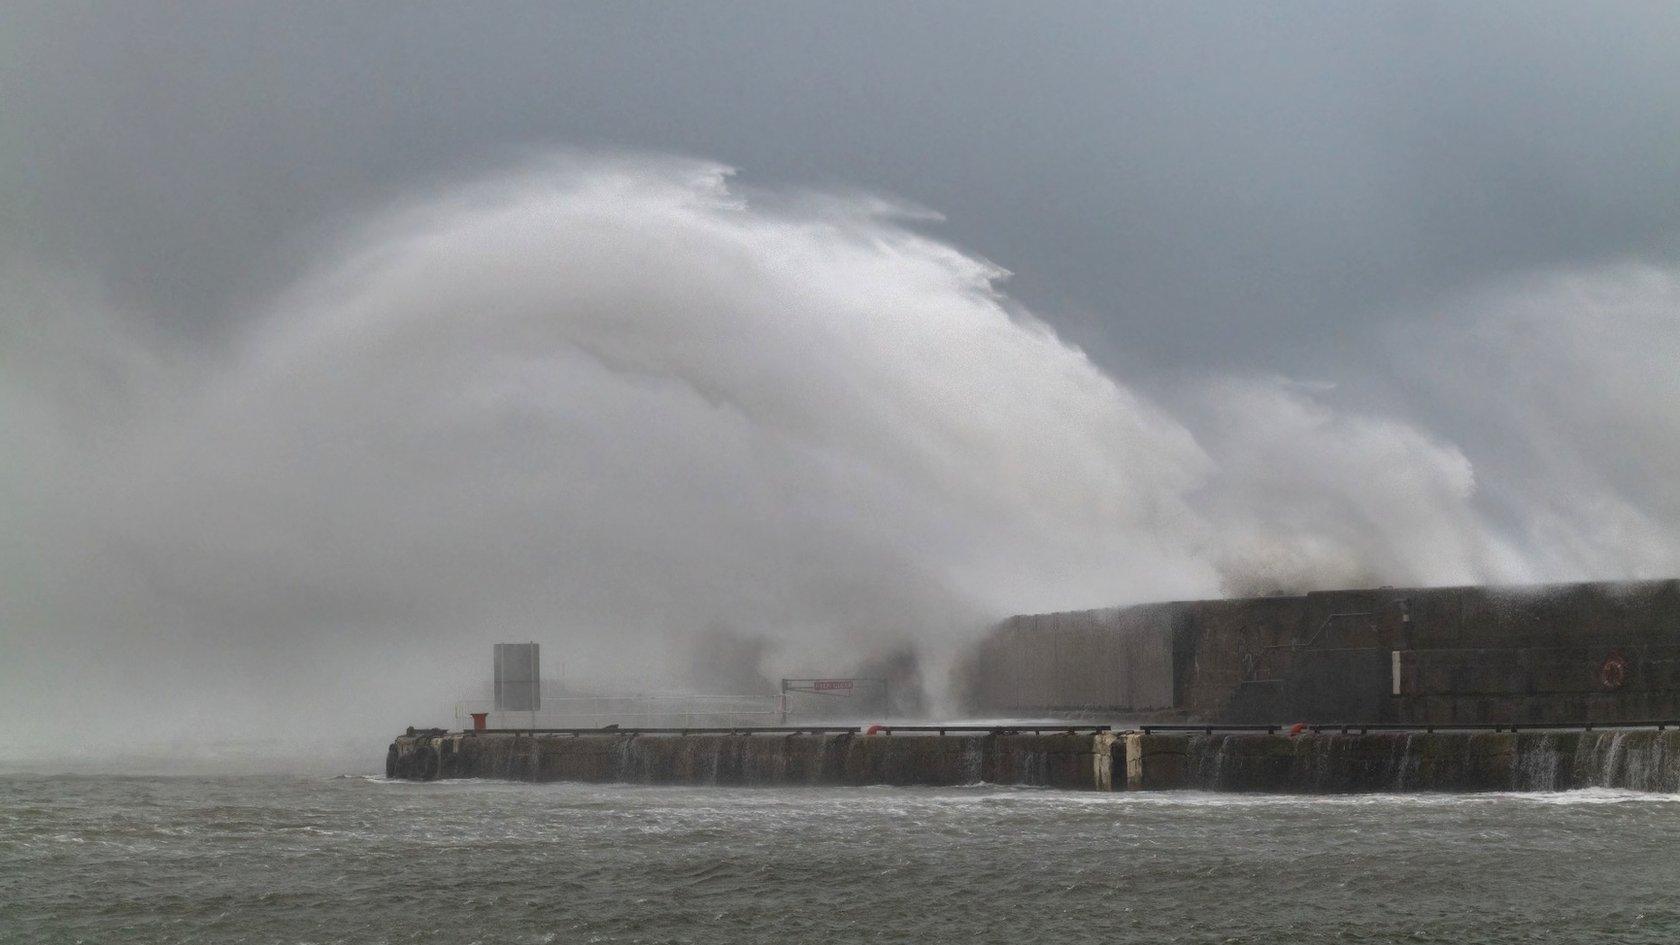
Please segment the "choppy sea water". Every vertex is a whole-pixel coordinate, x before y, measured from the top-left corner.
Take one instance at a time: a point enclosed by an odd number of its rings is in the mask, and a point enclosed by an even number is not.
[[[1381,795],[1323,798],[1194,794],[1087,794],[1015,789],[710,789],[473,782],[397,783],[377,779],[0,777],[0,941],[121,943],[1030,942],[1640,942],[1680,942],[1680,796],[1603,791],[1522,795]]]

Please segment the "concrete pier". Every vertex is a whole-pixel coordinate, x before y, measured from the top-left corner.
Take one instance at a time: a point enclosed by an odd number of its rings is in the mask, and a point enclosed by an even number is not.
[[[1680,717],[1680,579],[1519,587],[1383,588],[1313,592],[1298,596],[1174,602],[1013,617],[1000,623],[968,653],[960,687],[969,713],[979,717],[1125,719],[1132,723],[1238,724],[1355,722],[1428,727],[1495,725],[1562,728],[1583,723],[1615,726]]]
[[[389,747],[386,776],[416,780],[459,778],[697,785],[863,785],[944,786],[985,783],[1108,791],[1115,785],[1115,736],[1107,732],[963,732],[866,735],[855,731],[677,734],[622,732],[560,733],[480,733],[427,730],[401,736]]]
[[[1680,732],[1649,729],[1590,730],[1321,732],[1295,735],[1246,733],[1128,733],[1123,737],[1128,789],[1189,789],[1234,792],[1298,793],[1548,791],[1599,787],[1658,792],[1680,792]]]
[[[677,734],[610,732],[532,734],[412,731],[391,743],[386,760],[387,777],[413,780],[465,778],[677,785],[800,786],[950,786],[981,783],[1099,791],[1191,790],[1290,793],[1546,791],[1599,787],[1680,793],[1680,731],[1628,728],[1591,730],[1298,732],[964,732],[867,735],[853,731]]]

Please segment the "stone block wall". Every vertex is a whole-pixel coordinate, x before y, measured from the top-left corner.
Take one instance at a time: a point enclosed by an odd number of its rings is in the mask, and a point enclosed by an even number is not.
[[[974,651],[969,696],[974,712],[1023,716],[1076,708],[1117,718],[1231,722],[1395,722],[1424,724],[1606,722],[1680,718],[1680,580],[1513,587],[1387,588],[1318,592],[1299,596],[1154,604],[1127,608],[1013,617],[999,625]],[[1606,680],[1602,667],[1613,658],[1621,663],[1622,678]]]

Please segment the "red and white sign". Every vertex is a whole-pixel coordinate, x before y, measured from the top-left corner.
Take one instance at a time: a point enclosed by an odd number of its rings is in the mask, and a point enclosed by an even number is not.
[[[850,690],[854,688],[854,680],[846,679],[824,679],[813,681],[812,690],[818,692],[842,690]]]

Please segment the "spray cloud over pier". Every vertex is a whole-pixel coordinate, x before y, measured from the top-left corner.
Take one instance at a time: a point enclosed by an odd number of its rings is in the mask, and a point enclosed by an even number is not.
[[[342,721],[379,734],[449,703],[490,640],[541,638],[592,674],[679,673],[664,654],[711,627],[766,640],[767,672],[831,664],[914,642],[940,678],[952,647],[1004,613],[1365,583],[1432,583],[1664,575],[1680,565],[1673,528],[1680,501],[1670,470],[1680,438],[1675,275],[1631,264],[1491,286],[1444,304],[1440,317],[1377,336],[1381,357],[1353,377],[1118,375],[1099,366],[1007,295],[1004,270],[939,240],[937,219],[870,195],[743,186],[721,165],[672,157],[571,154],[412,199],[323,241],[315,264],[223,339],[188,341],[123,317],[123,302],[73,274],[20,264],[3,316],[7,590],[0,607],[15,658],[2,669],[5,714],[33,718],[23,746],[72,743],[95,753],[195,732],[195,741],[262,727]]]

